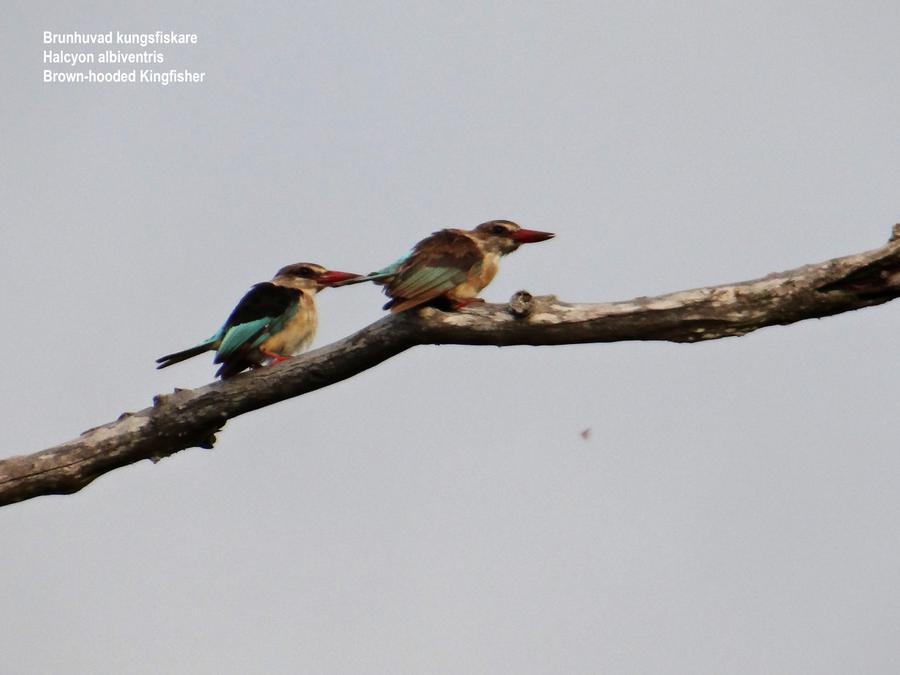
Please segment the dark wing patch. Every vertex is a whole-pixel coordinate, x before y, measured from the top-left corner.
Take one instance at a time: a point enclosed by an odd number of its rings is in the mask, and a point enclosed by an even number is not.
[[[257,367],[263,359],[254,346],[253,342],[270,330],[278,330],[277,325],[298,306],[302,291],[284,287],[268,282],[263,282],[252,287],[241,300],[228,318],[220,331],[222,338],[214,363],[222,363],[216,375],[221,378],[228,378],[248,368]]]
[[[229,316],[223,327],[223,334],[230,328],[241,324],[253,322],[265,318],[278,317],[289,309],[297,301],[302,291],[277,285],[270,282],[263,282],[255,285],[246,293]]]

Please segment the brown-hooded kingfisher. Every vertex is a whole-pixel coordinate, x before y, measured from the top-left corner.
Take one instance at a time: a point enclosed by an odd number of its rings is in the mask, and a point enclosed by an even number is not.
[[[437,232],[417,243],[407,255],[381,270],[344,282],[351,284],[370,280],[384,286],[384,293],[391,298],[383,307],[397,313],[428,303],[443,301],[455,310],[473,302],[482,302],[478,295],[492,280],[498,271],[500,258],[516,250],[523,244],[540,242],[554,237],[553,233],[525,229],[510,220],[493,220],[479,225],[472,230],[446,229]]]
[[[297,263],[281,268],[271,281],[256,284],[245,294],[219,330],[205,341],[191,348],[161,357],[156,360],[158,368],[164,368],[207,351],[217,351],[214,362],[222,365],[215,375],[221,378],[228,378],[248,368],[256,368],[268,362],[276,363],[308,348],[314,339],[317,327],[315,295],[321,289],[359,277],[357,274],[328,270],[314,263]]]

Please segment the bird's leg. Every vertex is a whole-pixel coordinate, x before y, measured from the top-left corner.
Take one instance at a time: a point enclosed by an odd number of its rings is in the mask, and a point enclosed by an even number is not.
[[[274,365],[286,360],[290,357],[277,354],[263,350],[260,350],[263,355],[272,360],[269,365]]]

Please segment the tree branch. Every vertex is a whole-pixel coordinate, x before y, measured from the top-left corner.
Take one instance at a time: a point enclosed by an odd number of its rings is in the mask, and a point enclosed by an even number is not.
[[[216,434],[230,418],[339,382],[376,365],[415,345],[436,344],[496,345],[551,345],[632,340],[701,341],[741,335],[769,325],[783,325],[884,303],[900,296],[900,225],[895,226],[889,243],[878,249],[796,269],[747,282],[684,291],[656,297],[597,304],[570,304],[549,296],[535,297],[521,290],[506,305],[492,304],[473,305],[453,314],[429,308],[386,317],[341,340],[285,362],[191,390],[177,390],[172,394],[155,396],[152,407],[120,416],[116,421],[85,431],[78,438],[37,453],[0,460],[0,506],[48,494],[75,493],[105,472],[145,459],[157,460],[189,447],[212,448]]]

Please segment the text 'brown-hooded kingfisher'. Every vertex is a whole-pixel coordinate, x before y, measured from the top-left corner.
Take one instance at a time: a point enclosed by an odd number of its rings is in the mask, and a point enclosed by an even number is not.
[[[492,281],[498,270],[500,258],[516,250],[523,244],[541,242],[554,237],[553,233],[525,229],[509,220],[494,220],[481,224],[472,230],[446,229],[437,232],[417,243],[407,255],[394,263],[372,274],[345,282],[354,283],[371,280],[384,286],[384,293],[392,299],[383,307],[396,313],[439,300],[445,300],[452,309],[458,309],[472,302],[482,301],[477,295]]]
[[[297,263],[281,268],[271,281],[256,284],[245,294],[219,330],[205,341],[191,348],[158,358],[156,368],[164,368],[207,351],[217,351],[214,363],[222,364],[215,376],[226,379],[248,368],[256,368],[268,362],[275,363],[308,349],[314,338],[317,327],[315,295],[321,289],[356,278],[357,274],[328,270],[314,263]]]

